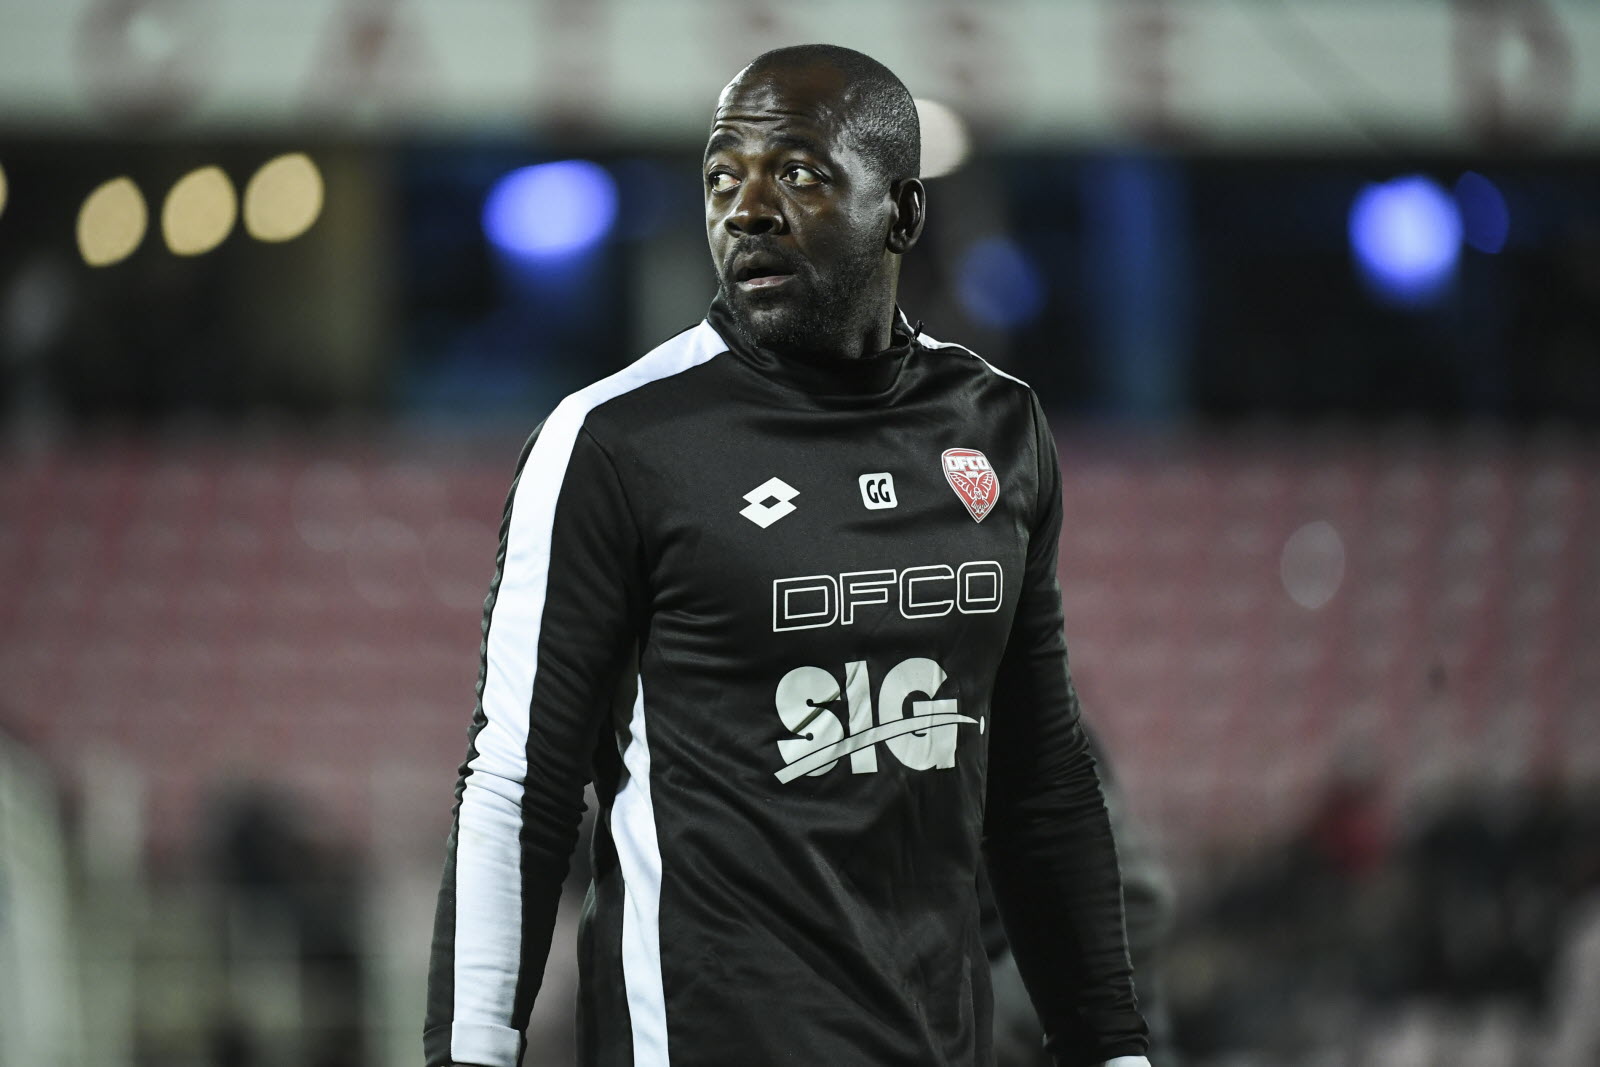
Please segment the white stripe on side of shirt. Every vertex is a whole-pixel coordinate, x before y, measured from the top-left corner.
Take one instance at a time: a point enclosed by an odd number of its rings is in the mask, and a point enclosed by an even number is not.
[[[622,963],[633,1041],[633,1063],[639,1067],[669,1064],[664,992],[659,943],[659,907],[661,876],[661,859],[650,786],[650,758],[646,727],[646,694],[640,677],[630,727],[631,737],[622,756],[628,779],[615,798],[611,816],[611,829],[625,888],[622,927]]]

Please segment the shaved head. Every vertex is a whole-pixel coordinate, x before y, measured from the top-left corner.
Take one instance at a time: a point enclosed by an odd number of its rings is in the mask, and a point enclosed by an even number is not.
[[[925,191],[917,176],[920,141],[915,105],[903,84],[879,62],[852,50],[827,45],[807,45],[766,52],[745,68],[721,91],[703,158],[707,235],[724,302],[738,331],[756,347],[800,353],[831,353],[846,359],[884,350],[891,336],[900,257],[916,243],[925,217]]]
[[[920,125],[913,97],[899,78],[882,63],[860,52],[837,45],[807,44],[778,48],[759,55],[731,81],[729,88],[750,77],[803,69],[830,68],[840,75],[840,115],[858,148],[884,180],[891,182],[918,177],[920,165]]]

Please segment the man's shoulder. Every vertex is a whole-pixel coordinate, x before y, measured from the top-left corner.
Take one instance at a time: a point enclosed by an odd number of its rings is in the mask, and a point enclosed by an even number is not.
[[[657,384],[670,381],[706,363],[726,350],[726,344],[709,324],[703,321],[678,333],[621,369],[567,396],[557,408],[568,407],[588,412]]]
[[[684,384],[682,379],[727,350],[727,346],[711,326],[703,321],[676,334],[621,369],[566,396],[550,414],[547,423],[569,422],[594,432],[598,426],[622,418],[636,417],[640,411],[650,406],[661,407],[659,393]]]
[[[977,381],[1015,392],[1026,397],[1031,397],[1033,391],[1029,384],[988,361],[971,348],[958,343],[938,339],[920,331],[917,337],[918,342],[925,350],[939,359],[943,365],[954,372],[966,374]]]

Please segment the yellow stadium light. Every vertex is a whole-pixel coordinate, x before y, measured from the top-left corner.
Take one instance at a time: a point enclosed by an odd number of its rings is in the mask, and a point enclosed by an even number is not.
[[[311,227],[319,216],[324,202],[324,183],[316,164],[305,153],[292,153],[279,156],[262,165],[247,184],[244,197],[244,222],[247,230],[254,238],[269,242],[283,242],[298,237]]]
[[[215,166],[207,166],[186,174],[175,183],[167,195],[162,212],[162,231],[169,250],[180,256],[200,255],[213,249],[224,240],[233,227],[238,213],[237,197],[233,185],[223,171]]]
[[[0,165],[0,215],[3,215],[6,204],[8,190],[4,168]]]
[[[136,249],[144,236],[148,221],[148,213],[144,198],[132,180],[124,176],[107,181],[98,187],[87,197],[79,211],[76,230],[79,249],[86,263],[96,267],[111,265],[124,259]]]

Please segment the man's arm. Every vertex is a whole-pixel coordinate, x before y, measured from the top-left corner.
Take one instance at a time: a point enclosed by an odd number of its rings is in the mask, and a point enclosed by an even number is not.
[[[1035,398],[1033,412],[1040,481],[1039,510],[1031,536],[1020,603],[994,690],[984,845],[996,901],[1021,974],[1044,1028],[1046,1048],[1062,1067],[1084,1067],[1146,1053],[1146,1028],[1135,1003],[1123,921],[1121,886],[1114,843],[1094,761],[1080,723],[1078,699],[1068,671],[1056,563],[1062,516],[1060,475],[1054,443]]]
[[[505,511],[495,574],[485,608],[477,702],[459,782],[433,938],[424,1044],[428,1067],[452,1063],[512,1067],[521,1061],[529,1013],[541,981],[561,888],[578,832],[592,754],[629,658],[640,608],[641,569],[639,537],[611,460],[582,427],[583,410],[564,402],[525,447]]]

